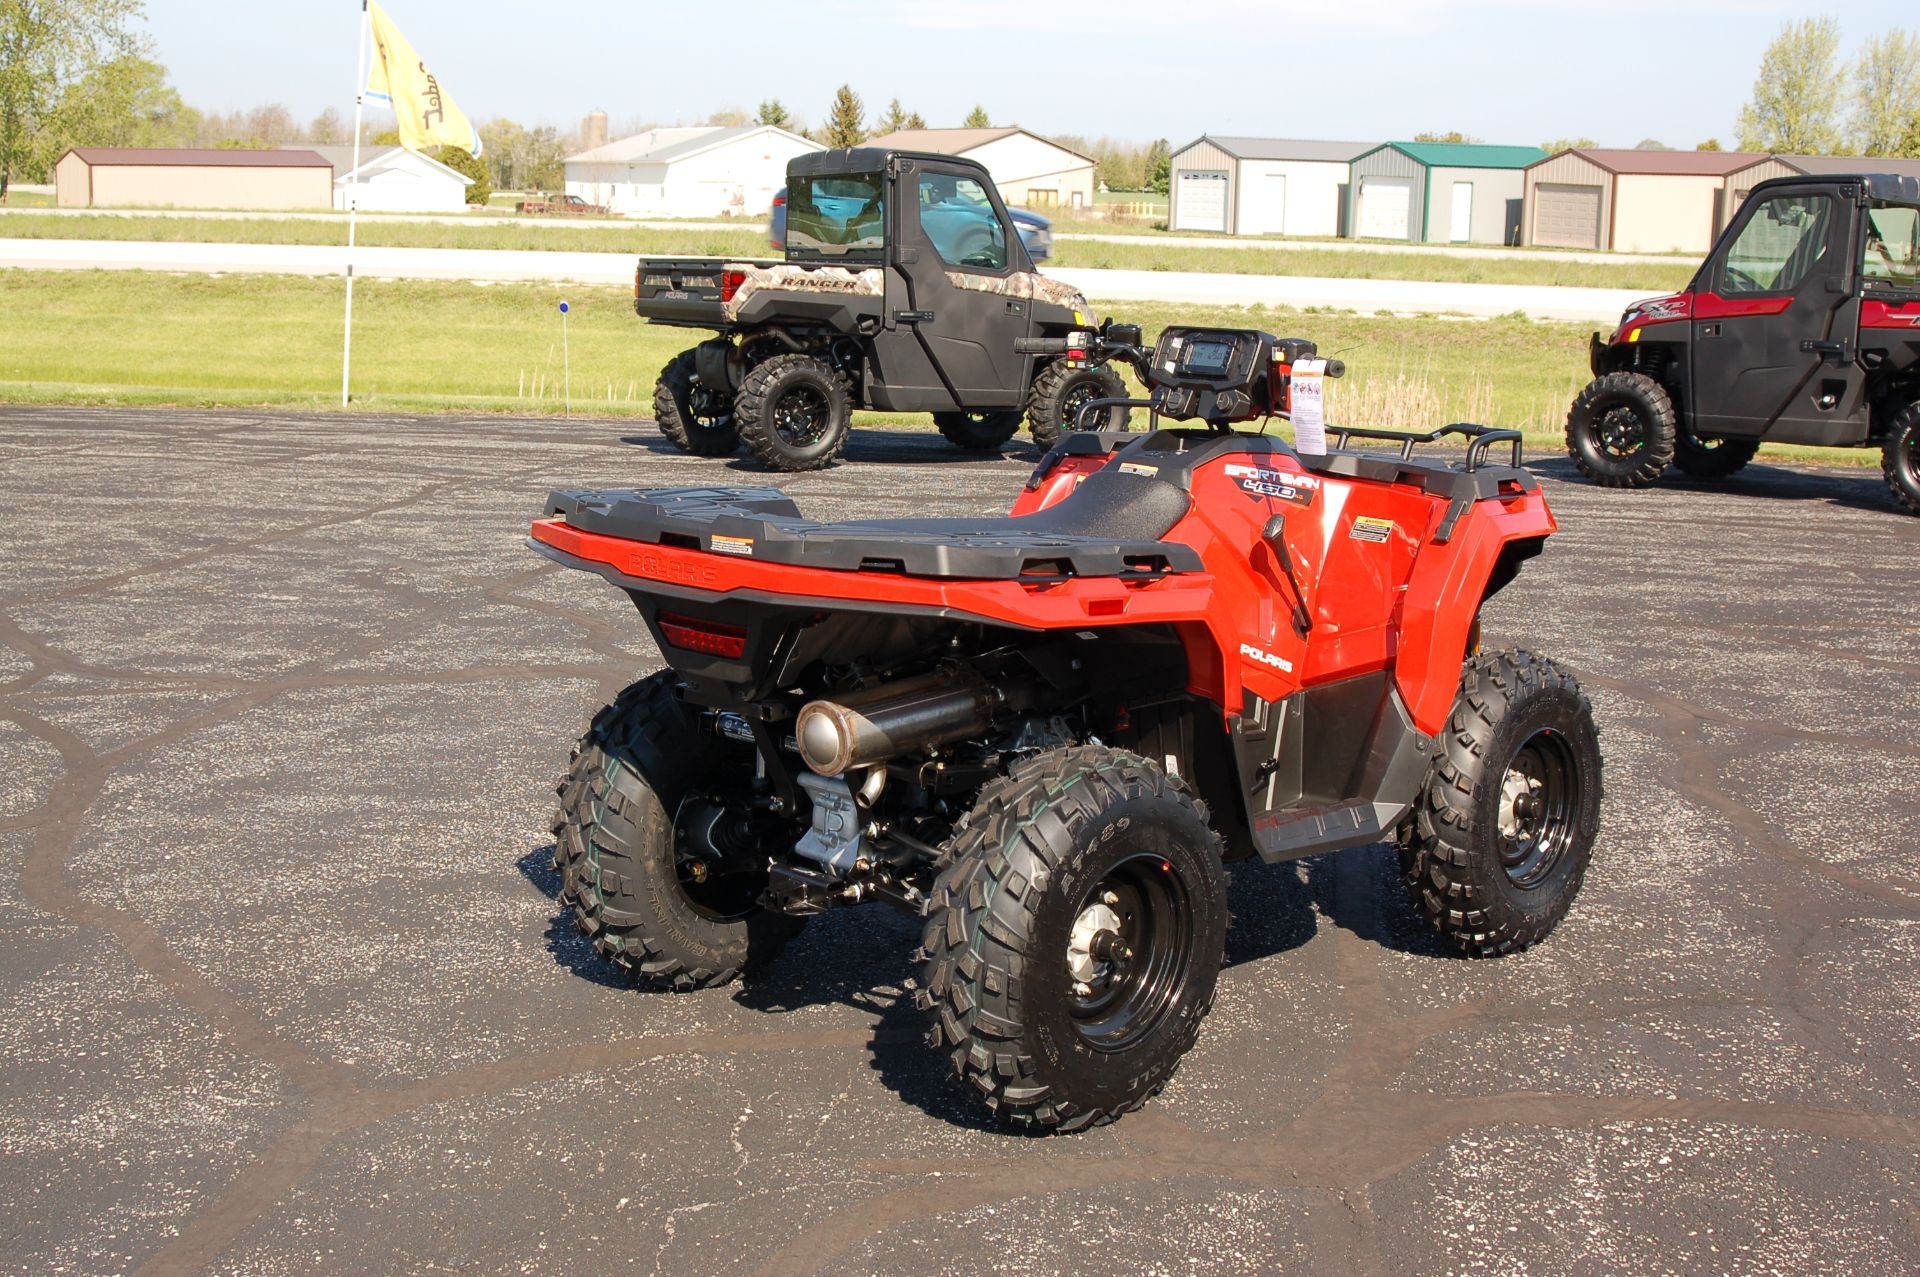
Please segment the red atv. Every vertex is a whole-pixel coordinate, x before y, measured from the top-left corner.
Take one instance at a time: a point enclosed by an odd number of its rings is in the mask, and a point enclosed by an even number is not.
[[[1163,1087],[1211,1007],[1228,920],[1223,862],[1257,854],[1273,862],[1392,839],[1414,901],[1438,930],[1470,955],[1505,954],[1547,936],[1578,892],[1598,827],[1602,766],[1591,707],[1571,674],[1529,651],[1481,652],[1477,614],[1557,527],[1511,432],[1456,425],[1423,436],[1349,430],[1322,456],[1231,426],[1288,412],[1295,363],[1315,347],[1244,330],[1169,328],[1149,350],[1134,327],[1030,341],[1037,353],[1130,363],[1150,390],[1151,434],[1072,434],[1042,460],[1008,518],[814,522],[766,487],[556,492],[531,534],[534,549],[628,591],[669,664],[600,711],[574,755],[554,832],[564,898],[602,956],[660,988],[718,985],[774,955],[808,915],[877,898],[924,918],[922,1001],[956,1073],[1013,1123],[1073,1130],[1113,1120]],[[1468,441],[1459,466],[1415,457],[1415,445],[1454,434]],[[1393,441],[1391,455],[1348,450],[1345,435]],[[1200,428],[1158,429],[1160,417],[1200,421]]]

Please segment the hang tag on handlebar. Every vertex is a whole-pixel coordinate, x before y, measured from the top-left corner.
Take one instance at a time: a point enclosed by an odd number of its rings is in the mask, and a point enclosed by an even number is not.
[[[1327,361],[1319,358],[1297,360],[1292,366],[1289,395],[1289,414],[1295,433],[1295,451],[1303,455],[1323,455],[1327,452],[1323,392]]]

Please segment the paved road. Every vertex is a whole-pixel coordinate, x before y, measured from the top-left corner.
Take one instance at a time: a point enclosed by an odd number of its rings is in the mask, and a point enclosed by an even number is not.
[[[1694,259],[1682,256],[1447,244],[1419,244],[1369,240],[1297,239],[1247,236],[1144,234],[1120,232],[1058,232],[1055,240],[1167,247],[1327,251],[1606,264],[1688,264]],[[361,212],[360,221],[449,225],[578,226],[616,231],[634,227],[676,230],[765,230],[765,222],[742,220],[686,221],[588,217],[513,217],[496,214],[409,214]],[[345,223],[342,213],[203,211],[164,209],[65,209],[0,206],[0,220],[7,214],[78,217],[171,218],[251,221],[291,220]]]
[[[1200,1043],[1162,1098],[1115,1126],[1075,1138],[1002,1135],[945,1081],[906,993],[914,928],[888,912],[823,918],[757,981],[677,999],[611,982],[556,910],[545,822],[569,739],[600,701],[657,660],[625,600],[522,549],[521,532],[549,485],[760,480],[751,470],[672,455],[649,428],[613,423],[0,408],[0,928],[0,1261],[9,1272],[655,1272],[673,1274],[1672,1272],[1910,1274],[1920,1267],[1920,806],[1913,787],[1919,522],[1892,514],[1874,473],[1756,467],[1718,493],[1674,484],[1627,496],[1570,483],[1557,459],[1539,466],[1566,529],[1491,610],[1490,639],[1534,644],[1575,666],[1596,698],[1609,767],[1604,836],[1583,897],[1551,941],[1519,958],[1471,964],[1440,952],[1404,902],[1385,848],[1233,874],[1231,961]],[[818,515],[984,511],[1004,505],[1027,460],[957,461],[933,435],[859,433],[844,466],[788,485]]]
[[[1523,312],[1538,320],[1612,323],[1631,301],[1647,296],[1647,290],[1633,290],[1218,273],[1059,268],[1046,271],[1101,301],[1157,301],[1204,304],[1322,307],[1365,312],[1434,313],[1489,317]],[[149,241],[0,239],[0,267],[49,270],[120,269],[191,272],[320,275],[343,275],[350,255],[344,246]],[[437,249],[361,246],[351,256],[356,274],[373,277],[496,281],[545,281],[631,286],[635,259],[631,253],[529,250]]]

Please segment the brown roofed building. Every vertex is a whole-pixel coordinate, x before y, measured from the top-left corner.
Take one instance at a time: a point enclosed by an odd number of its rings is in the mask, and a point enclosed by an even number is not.
[[[56,204],[62,207],[161,207],[257,210],[326,209],[333,205],[333,166],[324,156],[306,150],[107,148],[82,147],[68,150],[55,165]]]
[[[1733,173],[1754,168],[1770,157],[1756,153],[1582,148],[1564,151],[1535,163],[1526,170],[1522,241],[1528,245],[1596,249],[1643,253],[1704,253],[1740,202],[1727,181]]]

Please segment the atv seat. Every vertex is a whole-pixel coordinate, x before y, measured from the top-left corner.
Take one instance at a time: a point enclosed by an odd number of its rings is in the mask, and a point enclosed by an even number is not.
[[[764,488],[711,488],[666,490],[554,491],[546,509],[579,530],[644,542],[750,557],[760,561],[850,571],[881,571],[913,576],[984,579],[1084,576],[1132,576],[1202,570],[1198,553],[1187,545],[1161,540],[1190,509],[1190,495],[1180,486],[1157,477],[1109,467],[1088,476],[1071,495],[1050,508],[1020,517],[916,518],[828,523],[807,520],[781,491]]]

